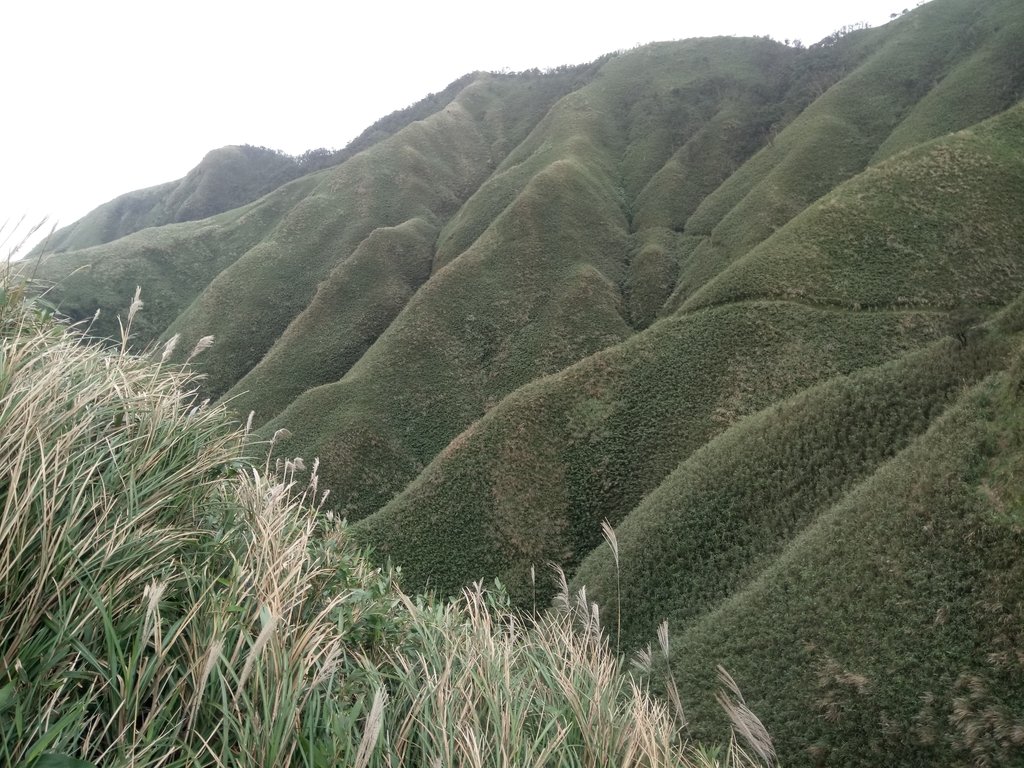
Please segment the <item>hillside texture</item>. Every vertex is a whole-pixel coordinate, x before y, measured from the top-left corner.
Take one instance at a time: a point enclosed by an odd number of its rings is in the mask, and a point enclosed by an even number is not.
[[[30,261],[36,276],[55,284],[47,297],[74,319],[93,318],[95,336],[116,336],[118,311],[139,284],[146,307],[133,326],[140,347],[178,337],[179,360],[205,335],[217,338],[203,370],[202,396],[221,400],[275,443],[279,457],[320,457],[320,483],[358,540],[401,567],[404,588],[457,595],[471,581],[499,577],[523,608],[552,598],[544,563],[560,563],[587,592],[624,651],[645,647],[667,618],[684,704],[714,724],[714,665],[724,662],[775,737],[784,765],[1007,765],[1024,763],[1024,557],[1024,395],[1021,388],[1024,340],[1024,8],[1015,0],[934,0],[882,27],[837,34],[805,50],[764,39],[717,38],[658,43],[549,73],[473,74],[375,127],[316,171],[275,181],[271,167],[255,175],[272,187],[204,212],[201,182],[186,196],[203,220],[183,221],[180,186],[159,193],[164,226],[104,229],[117,200],[68,229],[105,232]],[[616,529],[615,552],[602,539],[603,520]]]

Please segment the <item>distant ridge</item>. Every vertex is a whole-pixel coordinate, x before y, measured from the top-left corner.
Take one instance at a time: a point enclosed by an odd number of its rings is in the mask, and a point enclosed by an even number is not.
[[[180,180],[124,194],[100,206],[78,221],[55,232],[28,254],[30,258],[45,252],[60,252],[85,248],[109,242],[144,228],[200,219],[246,204],[301,174],[300,165],[295,159],[262,147],[242,146],[228,146],[209,152],[198,165]]]

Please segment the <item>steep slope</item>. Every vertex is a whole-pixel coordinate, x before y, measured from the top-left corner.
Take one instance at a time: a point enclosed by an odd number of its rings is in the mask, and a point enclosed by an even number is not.
[[[1021,198],[1024,187],[1024,103],[991,120],[907,152],[870,169],[849,184],[828,195],[768,241],[754,249],[693,295],[684,307],[691,308],[756,297],[784,297],[851,307],[908,306],[948,308],[964,303],[989,306],[1005,304],[1024,288],[1024,265],[1020,260],[1019,245],[1024,226]]]
[[[624,650],[643,646],[667,618],[687,707],[710,717],[713,666],[725,661],[778,738],[785,765],[948,764],[1019,762],[1023,730],[1011,714],[1024,690],[1015,655],[1020,607],[1020,351],[1024,314],[1024,61],[1019,54],[1024,8],[1015,0],[934,0],[879,29],[857,30],[801,51],[764,39],[719,38],[654,44],[551,74],[470,75],[426,107],[385,122],[366,146],[249,204],[204,220],[151,228],[90,249],[53,255],[40,265],[63,311],[85,319],[96,306],[122,306],[139,283],[148,303],[137,328],[139,344],[180,335],[181,357],[203,335],[217,336],[203,388],[252,420],[280,457],[320,458],[320,482],[358,540],[402,566],[406,587],[450,594],[471,580],[500,577],[522,608],[548,599],[550,586],[533,578],[547,560],[558,561],[600,606]],[[605,519],[616,527],[618,563],[600,537]],[[117,330],[113,312],[93,326],[99,336]]]
[[[362,241],[378,228],[397,226],[415,217],[431,221],[446,218],[479,182],[487,166],[489,143],[480,125],[457,100],[442,112],[412,126],[333,169],[316,174],[317,186],[293,207],[271,234],[218,274],[169,329],[169,333],[181,332],[187,343],[213,332],[221,343],[221,352],[207,368],[209,394],[219,396],[256,365],[294,318],[307,307],[318,285],[335,266],[348,259]]]
[[[616,286],[626,248],[625,220],[606,184],[594,179],[580,163],[562,160],[549,166],[467,252],[432,277],[381,337],[339,382],[306,391],[264,429],[267,435],[285,426],[295,435],[282,449],[290,453],[321,456],[325,482],[337,493],[337,505],[353,518],[377,509],[422,469],[434,454],[503,395],[539,375],[558,370],[588,354],[625,338],[630,331],[620,314],[620,303]],[[516,259],[508,259],[510,246],[515,248]]]
[[[319,285],[377,229],[397,226],[416,218],[438,227],[452,215],[501,160],[503,150],[520,139],[559,94],[558,85],[572,83],[570,76],[550,83],[556,87],[537,88],[537,98],[525,105],[511,95],[531,88],[537,78],[480,75],[460,92],[459,96],[438,113],[414,123],[335,168],[320,173],[318,186],[292,210],[273,234],[216,277],[167,332],[181,332],[187,342],[212,332],[218,335],[223,351],[207,368],[209,395],[218,396],[232,386],[261,360],[289,325],[308,308]],[[347,333],[348,328],[337,328],[331,335]],[[307,387],[322,383],[310,380]]]
[[[1024,238],[1024,187],[1022,105],[973,129],[968,137],[957,134],[867,170],[812,207],[746,257],[767,265],[751,282],[766,298],[783,297],[812,304],[751,301],[742,292],[714,304],[715,311],[691,311],[661,322],[619,347],[513,396],[449,447],[401,496],[355,530],[366,541],[406,565],[409,583],[451,591],[479,575],[497,573],[522,596],[532,594],[524,581],[531,567],[550,559],[571,565],[597,545],[601,519],[618,523],[679,461],[739,416],[824,379],[894,357],[947,330],[964,337],[970,323],[1024,291],[1018,245]],[[955,378],[946,380],[942,364],[927,365],[918,386],[938,387],[931,395],[918,391],[905,405],[927,414],[926,400],[973,376],[950,363]],[[893,226],[905,227],[915,237],[913,250],[890,234]],[[801,256],[808,251],[833,255],[816,269]],[[902,438],[895,432],[872,437],[892,451]],[[936,294],[931,300],[907,300],[909,288]],[[647,610],[649,590],[642,588],[630,598]],[[669,548],[680,547],[674,535],[659,538]],[[704,289],[709,292],[731,275],[731,269]],[[652,598],[649,603],[655,614],[668,608]],[[841,444],[837,462],[854,446]],[[960,312],[964,304],[973,307],[976,317]],[[639,527],[659,535],[648,521]],[[849,419],[865,417],[856,409]]]
[[[50,296],[75,319],[90,317],[94,307],[119,308],[139,283],[145,295],[168,305],[166,312],[139,331],[138,344],[149,343],[177,317],[175,331],[184,330],[185,344],[214,332],[229,353],[208,371],[208,393],[220,394],[250,369],[312,296],[319,281],[352,252],[372,231],[419,217],[437,224],[446,218],[561,95],[589,75],[585,66],[545,76],[538,73],[513,76],[474,75],[442,110],[415,121],[335,167],[304,176],[252,204],[257,214],[247,217],[242,208],[213,219],[142,232],[104,246],[51,256],[38,267],[37,276],[57,283]],[[117,333],[112,312],[94,328],[98,336]],[[112,297],[111,281],[131,283],[133,273],[140,278],[126,293]],[[188,276],[185,287],[172,277],[178,272]],[[174,233],[174,248],[169,248],[165,228]],[[228,270],[240,258],[243,264],[235,270]]]
[[[715,38],[656,44],[610,59],[600,70],[594,82],[558,103],[523,143],[511,153],[488,180],[447,225],[439,238],[437,264],[446,264],[468,248],[525,187],[531,177],[552,162],[569,154],[588,156],[602,151],[606,171],[615,177],[616,192],[627,214],[631,216],[634,198],[677,148],[729,118],[734,119],[733,134],[728,137],[729,151],[707,172],[722,181],[763,142],[767,129],[767,104],[788,86],[788,76],[798,56],[797,52],[766,40]]]
[[[362,217],[378,227],[356,249],[363,272],[353,272],[355,264],[342,263],[318,285],[316,295],[262,360],[229,393],[240,410],[255,410],[258,424],[278,415],[299,393],[338,381],[394,319],[412,293],[437,269],[434,246],[450,208],[427,215],[413,216],[396,229],[384,227],[380,217]],[[435,147],[426,148],[420,159],[439,164],[436,168],[424,164],[424,175],[409,191],[409,201],[425,201],[446,169],[445,162],[456,163],[479,179],[534,126],[531,114],[537,119],[565,85],[575,82],[578,76],[569,71],[553,80],[530,74],[522,84],[517,80],[492,79],[467,88],[446,112],[458,105],[479,133],[478,157],[468,157],[474,136],[461,135],[446,124],[412,126],[395,138],[416,142],[418,133],[444,143],[447,156],[439,157]],[[540,206],[565,207],[567,202],[553,199],[556,182],[538,180],[533,193],[500,224],[502,234],[481,245],[476,257],[494,251],[496,243],[540,213]],[[516,275],[507,271],[502,279],[468,267],[461,278],[445,278],[457,283],[475,273],[483,278],[479,288],[480,318],[494,313],[494,301],[512,303]],[[414,249],[417,279],[411,281],[402,273],[404,266],[394,271],[382,254],[404,252]],[[461,300],[447,295],[439,274],[429,290],[437,295],[427,304],[446,314],[450,307],[437,305]],[[409,157],[400,153],[393,167],[382,167],[379,172],[387,178],[407,178],[410,170]],[[601,216],[615,216],[614,208],[600,208],[584,213],[586,226],[602,229]],[[309,432],[308,441],[322,440],[327,437],[315,422],[288,426],[295,431]],[[573,165],[551,170],[551,178],[572,177]],[[472,331],[478,335],[497,335],[496,328]],[[418,377],[409,380],[431,388],[430,381]],[[478,295],[467,283],[461,290],[467,295]],[[478,361],[463,367],[475,375]],[[511,292],[502,296],[494,295],[504,286]],[[579,178],[582,187],[592,186],[589,179]],[[614,245],[610,250],[621,253],[625,245]],[[338,329],[335,333],[323,334],[323,327]],[[528,251],[522,244],[524,270]],[[511,265],[503,258],[498,270]],[[530,225],[532,229],[544,228],[542,222]],[[415,244],[407,239],[415,228]],[[414,359],[402,351],[401,361]],[[367,165],[381,163],[369,156]],[[538,203],[537,195],[551,198]],[[361,160],[359,156],[339,170]],[[536,248],[554,248],[538,242]],[[560,193],[576,192],[571,186]],[[561,242],[571,245],[568,234]],[[483,359],[487,351],[474,352]],[[474,314],[467,306],[466,316]]]
[[[989,378],[966,394],[925,434],[817,519],[768,568],[675,637],[673,667],[695,720],[711,708],[699,690],[709,679],[709,665],[721,662],[734,671],[750,702],[765,718],[789,764],[1016,765],[1022,754],[1020,711],[1024,703],[1024,677],[1019,659],[1023,575],[1020,554],[1022,543],[1022,408],[1019,357],[1011,372]]]
[[[932,87],[903,118],[876,153],[873,163],[921,143],[964,128],[1009,108],[1024,97],[1024,71],[1020,59],[1020,41],[1024,35],[1024,17],[1006,12],[1007,6],[999,3],[978,3],[969,7],[965,15],[957,18],[950,46],[960,54],[947,71],[938,74]]]
[[[1019,12],[1010,0],[989,3],[937,0],[881,29],[853,33],[853,42],[865,54],[862,63],[819,97],[761,151],[704,200],[682,228],[684,233],[702,238],[678,276],[677,286],[664,311],[674,311],[696,290],[837,185],[865,169],[919,101],[959,65],[972,59],[976,47],[989,40],[982,27],[970,27],[982,13],[991,26],[1019,24]],[[1015,51],[993,44],[993,70],[999,66],[1016,73],[1022,68]],[[1005,107],[1012,89],[1001,98],[975,103],[971,120],[982,119]],[[976,29],[969,46],[960,43],[963,28]],[[930,138],[942,130],[932,125]],[[966,127],[961,116],[956,127]]]
[[[484,575],[498,575],[521,603],[529,603],[535,591],[528,574],[550,560],[570,568],[600,543],[600,523],[606,518],[616,525],[688,455],[739,418],[820,380],[886,360],[935,336],[940,321],[935,315],[903,313],[863,313],[846,317],[799,304],[757,304],[716,308],[663,321],[624,343],[517,391],[454,440],[396,500],[352,528],[354,536],[403,565],[405,584],[418,589],[429,586],[447,594]]]
[[[42,254],[78,250],[109,242],[144,228],[206,218],[251,202],[287,182],[300,176],[339,164],[392,135],[413,122],[427,118],[449,104],[478,75],[472,72],[454,81],[439,93],[432,93],[418,102],[379,119],[340,150],[314,149],[294,157],[264,147],[230,146],[211,151],[183,179],[124,194],[100,206],[81,219],[57,231],[34,248],[28,259]]]
[[[260,362],[224,395],[240,413],[254,413],[254,423],[262,424],[285,409],[297,397],[312,387],[340,379],[387,328],[416,291],[429,278],[437,226],[417,217],[393,227],[381,227],[374,230],[357,246],[351,257],[337,265],[319,286],[309,305],[288,327]],[[345,330],[331,333],[332,328]]]
[[[964,347],[951,339],[879,368],[866,370],[822,384],[744,420],[695,452],[633,510],[617,531],[621,564],[617,569],[607,548],[596,549],[581,567],[576,579],[604,606],[607,614],[615,613],[617,582],[621,575],[622,641],[633,648],[651,638],[660,620],[669,619],[673,626],[685,626],[752,578],[795,536],[854,485],[890,459],[912,438],[924,431],[966,384],[970,385],[1006,363],[1006,340],[981,338]]]
[[[770,41],[698,40],[654,46],[607,61],[592,81],[560,100],[440,233],[432,276],[389,329],[338,383],[307,391],[265,428],[266,436],[284,426],[296,436],[282,450],[321,457],[325,481],[338,495],[338,505],[353,519],[375,511],[405,486],[455,436],[513,389],[627,337],[633,331],[621,287],[629,281],[629,257],[635,246],[629,235],[629,201],[670,154],[676,132],[685,137],[700,121],[700,111],[716,112],[725,96],[747,105],[761,89],[776,88],[795,52]],[[289,355],[281,343],[253,372],[264,381],[286,381]],[[677,125],[674,114],[689,103],[697,112],[690,125]],[[294,349],[306,350],[318,343],[298,333],[286,341]],[[309,308],[321,318],[317,323],[300,320],[311,336],[324,321],[320,304]],[[244,407],[264,401],[255,389],[239,401]],[[378,383],[386,370],[397,385],[381,389]],[[718,88],[706,88],[719,72],[726,73]],[[704,103],[695,103],[686,94],[706,92]],[[671,110],[656,108],[666,100],[675,105]]]
[[[24,274],[49,287],[48,294],[64,314],[75,320],[89,320],[99,308],[101,313],[92,324],[92,332],[99,338],[118,338],[117,316],[127,305],[137,286],[143,287],[147,311],[132,325],[139,347],[152,343],[196,298],[214,278],[242,255],[269,238],[289,212],[314,190],[319,176],[311,175],[289,183],[260,200],[199,222],[168,225],[141,230],[109,243],[82,250],[42,255],[41,259],[27,258],[16,264]]]

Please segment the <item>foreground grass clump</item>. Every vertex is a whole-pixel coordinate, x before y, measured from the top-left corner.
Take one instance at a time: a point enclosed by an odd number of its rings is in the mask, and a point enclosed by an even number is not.
[[[448,606],[403,595],[389,570],[370,568],[323,509],[315,465],[306,478],[302,460],[286,461],[277,474],[244,459],[245,432],[233,426],[225,410],[196,402],[189,373],[112,348],[91,346],[13,288],[0,288],[0,721],[0,761],[11,766],[356,765],[717,765],[719,760],[754,762],[733,740],[721,754],[685,743],[680,710],[656,701],[610,650],[585,596],[528,621],[513,615],[501,593],[473,589]],[[726,698],[741,729],[751,724],[741,699]],[[126,339],[141,303],[136,296],[124,330]],[[755,741],[767,761],[771,747]]]

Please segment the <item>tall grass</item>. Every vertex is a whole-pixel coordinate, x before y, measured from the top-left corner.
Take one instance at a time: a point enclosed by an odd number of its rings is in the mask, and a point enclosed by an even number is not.
[[[560,607],[527,619],[512,612],[502,592],[476,588],[450,604],[403,595],[390,571],[373,568],[352,547],[318,494],[317,465],[290,458],[272,471],[245,458],[246,432],[233,425],[225,411],[196,401],[195,380],[185,369],[131,355],[127,344],[93,347],[7,283],[0,283],[0,680],[0,762],[17,767],[57,761],[65,765],[210,766],[300,765],[639,766],[690,765],[717,756],[688,746],[670,709],[623,669],[598,623],[596,606],[563,591]],[[137,294],[122,328],[125,339],[143,302]],[[738,746],[721,759],[738,759]]]
[[[390,576],[371,569],[316,528],[312,496],[291,490],[302,464],[290,461],[281,480],[252,465],[242,454],[244,436],[221,410],[196,403],[188,373],[136,358],[123,350],[93,348],[7,287],[0,310],[3,346],[0,355],[0,510],[0,692],[0,761],[27,766],[49,750],[104,764],[172,765],[201,764],[269,765],[309,760],[313,750],[328,744],[334,715],[360,687],[338,673],[381,634],[369,629],[393,604],[380,598],[391,590]],[[344,606],[358,595],[358,621]]]

